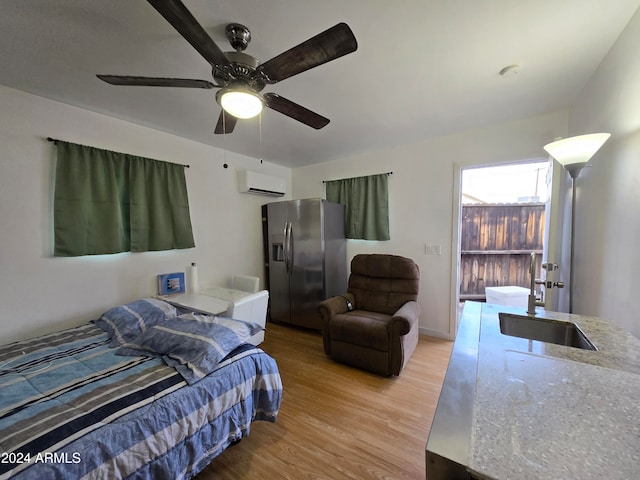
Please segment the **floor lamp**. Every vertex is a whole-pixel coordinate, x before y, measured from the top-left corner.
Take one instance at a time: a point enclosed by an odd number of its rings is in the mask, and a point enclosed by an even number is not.
[[[560,163],[570,175],[572,180],[570,254],[569,303],[569,313],[573,313],[573,300],[574,284],[573,280],[574,260],[574,246],[576,187],[575,181],[582,169],[607,140],[611,135],[608,133],[594,133],[557,140],[544,146],[545,151]]]

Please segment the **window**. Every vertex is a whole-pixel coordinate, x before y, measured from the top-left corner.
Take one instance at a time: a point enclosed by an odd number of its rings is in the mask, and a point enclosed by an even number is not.
[[[54,202],[54,256],[69,256],[107,254],[129,251],[135,252],[190,248],[195,246],[193,238],[184,170],[185,166],[56,140],[57,150]]]
[[[347,238],[370,240],[389,240],[388,177],[389,173],[351,178],[326,182],[326,196],[328,201],[345,205],[345,232]]]

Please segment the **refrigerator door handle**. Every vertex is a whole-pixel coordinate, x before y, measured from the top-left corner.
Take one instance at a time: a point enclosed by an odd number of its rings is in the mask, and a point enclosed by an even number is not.
[[[284,244],[283,248],[285,268],[286,273],[290,273],[290,248],[291,222],[285,222],[284,231]]]
[[[288,270],[287,249],[287,244],[288,226],[288,222],[284,222],[283,235],[283,256],[285,268],[285,270],[288,274]]]
[[[293,272],[294,254],[295,256],[293,241],[293,234],[292,230],[293,226],[292,222],[289,222],[288,248],[289,273],[290,274],[294,273]]]

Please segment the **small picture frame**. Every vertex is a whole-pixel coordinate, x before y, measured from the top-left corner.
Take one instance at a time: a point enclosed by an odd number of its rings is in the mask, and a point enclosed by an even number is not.
[[[184,272],[176,272],[172,273],[162,274],[158,275],[158,295],[169,295],[183,293],[185,292],[185,276]]]

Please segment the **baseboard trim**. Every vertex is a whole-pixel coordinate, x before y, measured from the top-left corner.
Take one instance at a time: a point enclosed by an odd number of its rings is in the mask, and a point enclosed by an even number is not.
[[[420,327],[419,330],[419,334],[437,338],[439,338],[452,341],[456,339],[454,334],[453,336],[447,332]]]

